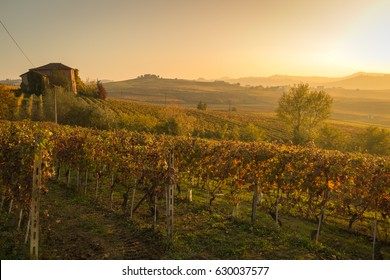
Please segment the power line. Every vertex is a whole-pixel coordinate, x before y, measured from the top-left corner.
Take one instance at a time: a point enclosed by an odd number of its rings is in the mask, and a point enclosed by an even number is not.
[[[30,63],[34,68],[35,66],[28,57],[19,45],[11,34],[1,20],[0,21],[0,22],[3,27],[11,38],[18,48],[22,53],[24,56]]]

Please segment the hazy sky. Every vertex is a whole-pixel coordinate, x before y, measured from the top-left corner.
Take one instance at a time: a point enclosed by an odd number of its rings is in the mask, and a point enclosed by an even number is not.
[[[62,0],[0,0],[0,18],[36,67],[52,62],[60,62],[80,70],[81,78],[123,80],[147,73],[157,74],[164,77],[194,79],[201,77],[213,79],[221,77],[268,76],[276,74],[323,76],[344,76],[358,71],[390,73],[390,0],[232,0]],[[33,67],[17,48],[4,29],[0,25],[0,79],[15,78]]]

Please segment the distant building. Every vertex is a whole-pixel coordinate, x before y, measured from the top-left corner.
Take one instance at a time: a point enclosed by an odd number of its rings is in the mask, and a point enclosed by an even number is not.
[[[61,86],[70,91],[77,93],[77,90],[75,76],[75,70],[72,68],[60,63],[49,63],[49,64],[35,68],[29,69],[29,71],[19,76],[22,78],[21,88],[27,92],[38,93],[43,93],[46,88],[52,86]]]
[[[21,80],[19,79],[5,79],[7,80],[2,80],[1,79],[0,84],[12,86],[19,86],[21,84]]]

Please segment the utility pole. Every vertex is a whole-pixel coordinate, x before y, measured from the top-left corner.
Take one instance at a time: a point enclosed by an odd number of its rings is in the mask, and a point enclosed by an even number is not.
[[[57,120],[57,102],[56,91],[57,87],[55,85],[54,90],[54,103],[55,117],[55,121],[56,125],[58,123]]]

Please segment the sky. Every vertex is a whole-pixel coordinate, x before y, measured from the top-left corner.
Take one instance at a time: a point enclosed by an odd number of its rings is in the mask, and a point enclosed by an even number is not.
[[[41,0],[0,0],[0,19],[31,61],[33,65],[26,59],[0,24],[0,79],[17,78],[29,69],[53,62],[60,62],[70,67],[79,69],[81,78],[92,80],[100,79],[123,80],[130,79],[146,73],[155,74],[168,78],[195,79],[199,78],[216,79],[226,76],[234,78],[253,76],[290,75],[339,77],[349,75],[360,71],[382,73],[390,73],[390,0],[231,0]]]

